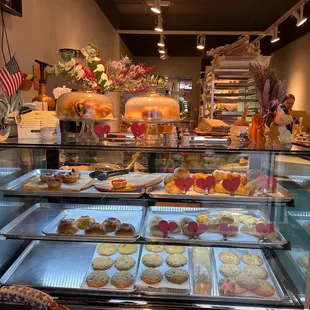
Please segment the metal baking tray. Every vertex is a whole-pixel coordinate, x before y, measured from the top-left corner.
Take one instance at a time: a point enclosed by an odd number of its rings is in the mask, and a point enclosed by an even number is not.
[[[142,273],[147,267],[142,263],[142,259],[145,254],[154,254],[146,250],[145,246],[143,246],[142,252],[139,263],[138,272],[136,280],[136,288],[139,293],[143,293],[149,295],[189,295],[191,290],[190,287],[190,278],[191,272],[190,268],[191,262],[189,258],[189,252],[190,248],[185,246],[185,252],[181,254],[187,258],[187,264],[181,268],[187,270],[189,277],[187,281],[180,285],[169,282],[165,277],[165,272],[172,268],[166,263],[166,259],[170,254],[165,251],[165,250],[155,254],[159,254],[163,259],[163,264],[155,269],[162,271],[163,277],[160,283],[152,285],[146,283],[142,281],[140,277]]]
[[[268,196],[239,196],[237,195],[231,196],[227,194],[216,193],[207,195],[198,193],[192,189],[185,194],[170,194],[165,191],[165,187],[163,183],[158,185],[147,189],[146,192],[151,198],[181,200],[185,199],[199,201],[221,201],[222,203],[227,202],[245,202],[249,203],[254,202],[258,203],[273,202],[278,202],[276,203],[284,202],[288,202],[294,199],[296,197],[279,184],[278,185],[278,193],[273,194],[273,193],[268,194]]]
[[[139,238],[141,233],[142,225],[145,214],[145,208],[142,206],[128,206],[106,205],[62,204],[56,203],[39,203],[34,205],[3,228],[0,232],[0,234],[7,238],[31,239],[44,240],[77,241],[96,241],[100,242],[106,240],[106,241],[127,242],[133,242]],[[99,212],[107,214],[105,218],[120,214],[124,220],[126,217],[124,213],[128,214],[130,218],[135,217],[136,227],[136,236],[130,238],[122,237],[117,237],[109,235],[102,236],[90,235],[69,235],[53,233],[53,227],[57,227],[58,222],[64,217],[70,215],[70,211],[75,216],[86,214],[90,215],[94,212]],[[49,230],[50,228],[52,233],[47,235],[43,234],[43,230]]]
[[[268,221],[264,213],[259,210],[250,210],[235,208],[231,208],[227,209],[223,208],[212,208],[190,207],[176,207],[154,206],[148,208],[147,214],[144,222],[144,226],[142,232],[142,237],[146,240],[152,242],[179,243],[178,244],[188,243],[195,245],[199,244],[217,246],[232,246],[239,247],[241,246],[246,247],[246,246],[258,248],[264,247],[281,248],[287,244],[287,241],[279,231],[275,230],[279,236],[278,242],[262,241],[255,237],[250,235],[238,233],[237,236],[227,238],[227,241],[224,241],[222,236],[218,233],[205,233],[200,236],[199,239],[191,239],[181,233],[173,234],[169,234],[168,238],[155,237],[151,234],[149,222],[152,216],[156,215],[161,217],[166,220],[179,220],[183,217],[190,217],[196,222],[196,215],[203,212],[207,213],[211,217],[215,217],[221,211],[228,211],[232,213],[248,214],[258,218],[262,218]],[[239,228],[243,225],[241,224]]]
[[[228,301],[234,302],[238,299],[246,299],[248,303],[249,301],[253,302],[257,301],[265,303],[276,302],[280,302],[286,298],[286,297],[269,264],[262,251],[258,249],[244,249],[240,248],[236,249],[226,248],[212,248],[213,256],[213,263],[214,285],[217,289],[217,296],[223,301],[230,302]],[[269,276],[266,280],[271,283],[274,287],[275,291],[274,295],[270,297],[266,297],[260,296],[254,294],[247,294],[247,291],[243,294],[238,295],[234,296],[220,296],[218,288],[218,283],[220,279],[225,278],[219,273],[218,269],[222,263],[218,258],[219,252],[232,252],[236,254],[241,258],[243,254],[249,253],[253,253],[257,254],[262,257],[264,262],[262,266],[267,270]],[[239,269],[243,270],[246,265],[241,261],[239,265]]]
[[[25,191],[23,187],[24,183],[30,179],[38,176],[43,173],[55,173],[64,170],[42,169],[36,169],[26,174],[7,184],[0,187],[0,191],[8,195],[31,196],[54,196],[59,197],[63,196],[68,197],[78,197],[101,198],[109,197],[120,198],[137,198],[141,197],[145,189],[133,191],[127,192],[101,192],[97,191],[94,187],[78,192],[62,192],[42,191],[38,192],[30,191]],[[87,176],[93,171],[81,171],[81,175]]]

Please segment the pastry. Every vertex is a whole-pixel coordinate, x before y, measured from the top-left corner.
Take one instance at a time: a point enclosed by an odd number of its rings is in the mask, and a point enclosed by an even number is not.
[[[300,266],[307,269],[308,267],[309,259],[309,255],[305,255],[298,257],[297,262]]]
[[[180,167],[178,169],[177,167],[174,171],[174,176],[177,178],[185,179],[189,177],[190,177],[190,173],[186,168]]]
[[[115,266],[118,270],[123,271],[129,270],[135,266],[136,262],[133,257],[132,257],[128,255],[122,255],[117,258],[114,263]]]
[[[207,231],[210,232],[219,232],[219,227],[220,223],[218,219],[216,218],[209,218],[204,224],[208,225],[207,226]]]
[[[126,271],[119,271],[114,274],[111,279],[111,283],[118,288],[126,288],[132,285],[134,281],[134,278],[130,272]]]
[[[237,265],[233,264],[224,264],[220,266],[219,270],[221,274],[225,277],[235,277],[241,273],[242,272],[240,268]]]
[[[137,248],[135,244],[120,244],[118,247],[118,252],[121,254],[128,255],[132,254],[136,252]]]
[[[165,272],[165,276],[168,281],[177,284],[182,284],[187,281],[189,276],[187,271],[181,268],[173,268]]]
[[[308,220],[304,222],[303,226],[307,232],[310,232],[310,221]]]
[[[207,214],[205,213],[201,213],[196,216],[196,220],[198,224],[202,224],[208,221],[209,218]]]
[[[249,265],[245,267],[244,272],[257,279],[261,279],[264,280],[268,278],[268,273],[266,269],[260,266]]]
[[[261,239],[262,237],[262,235],[261,234],[257,232],[256,228],[256,224],[252,225],[245,225],[241,227],[240,232],[244,234],[248,234],[256,237]],[[274,241],[277,240],[278,237],[276,232],[272,232],[265,238],[270,241]]]
[[[142,281],[143,281],[148,284],[155,284],[159,283],[163,279],[163,275],[161,271],[155,268],[146,268],[142,273],[140,277],[141,277]]]
[[[142,262],[145,266],[150,267],[158,267],[162,265],[163,261],[162,257],[158,254],[145,254],[142,259]]]
[[[73,169],[71,169],[73,170],[69,172],[64,174],[63,177],[63,182],[66,183],[75,183],[79,180],[80,176],[80,174]]]
[[[184,225],[189,223],[194,221],[192,220],[194,219],[192,219],[188,217],[184,217],[179,220],[179,223],[181,227],[182,229]]]
[[[239,256],[232,252],[221,252],[219,255],[219,257],[220,261],[224,264],[228,264],[239,265],[240,261],[240,260]]]
[[[92,218],[88,216],[83,216],[79,217],[76,221],[76,224],[79,228],[84,230],[89,226],[94,223],[95,223],[95,219]]]
[[[53,179],[54,179],[54,174],[48,173],[42,173],[40,176],[40,181],[46,183],[47,183],[48,180]]]
[[[100,245],[97,250],[98,254],[106,256],[110,256],[114,254],[115,253],[117,249],[115,245],[113,244],[108,243],[104,243]]]
[[[189,224],[186,224],[182,226],[182,231],[185,236],[189,237],[193,237],[194,233],[190,231],[189,226]]]
[[[248,254],[244,254],[241,258],[242,262],[248,265],[259,266],[263,265],[263,260],[259,255],[252,253],[246,253]]]
[[[58,231],[59,233],[68,234],[74,234],[78,232],[79,231],[79,227],[76,224],[75,220],[73,219],[63,219],[65,220],[61,220],[58,224]]]
[[[172,194],[182,194],[182,189],[181,189],[176,185],[174,181],[172,182],[171,182],[165,185],[165,189],[167,193]]]
[[[59,180],[63,181],[63,177],[65,173],[66,172],[57,172],[53,175],[56,180],[61,181]]]
[[[61,180],[57,180],[54,178],[50,178],[52,179],[48,179],[47,184],[49,189],[59,189],[61,187],[62,183],[62,181]]]
[[[154,225],[158,225],[161,220],[163,220],[163,218],[159,216],[154,216],[150,219],[149,224],[150,226]]]
[[[119,219],[112,217],[108,218],[102,223],[102,225],[108,233],[109,232],[114,232],[116,229],[121,223],[121,221]]]
[[[200,173],[195,173],[193,176],[193,178],[195,182],[199,179],[207,179],[209,175],[208,174]]]
[[[179,223],[177,221],[173,220],[168,220],[167,222],[169,223],[174,222],[177,226],[177,227],[174,231],[170,231],[170,233],[177,233],[181,232],[181,227]]]
[[[116,229],[115,234],[118,236],[135,236],[136,234],[136,232],[134,226],[128,223],[121,223]]]
[[[248,183],[249,184],[244,185],[240,183],[239,187],[235,190],[235,194],[241,196],[250,196],[252,195],[254,190],[252,185]],[[229,194],[231,193],[224,188],[222,182],[224,181],[219,181],[221,182],[216,183],[215,188],[215,192],[220,193]]]
[[[150,231],[153,236],[160,237],[164,237],[164,233],[160,230],[158,225],[156,224],[154,224],[150,226]]]
[[[225,179],[226,175],[226,172],[224,171],[218,170],[216,170],[213,172],[213,176],[215,177],[216,182],[219,182]]]
[[[92,268],[95,270],[106,270],[112,267],[114,263],[113,259],[110,257],[107,256],[103,257],[96,257],[92,262]]]
[[[176,246],[166,245],[165,247],[165,251],[170,254],[180,254],[184,253],[185,249],[185,247],[181,245],[182,246]]]
[[[274,295],[275,291],[275,290],[272,284],[269,282],[265,280],[259,280],[261,279],[257,280],[257,287],[253,290],[252,291],[257,295],[267,297]]]
[[[218,215],[218,218],[221,223],[224,223],[231,224],[235,221],[234,220],[231,213],[226,211],[220,211]]]
[[[107,273],[104,271],[95,271],[88,275],[88,276],[86,280],[88,286],[91,287],[101,287],[105,286],[108,282],[109,281],[109,277]]]
[[[94,223],[92,224],[85,229],[85,234],[92,234],[103,235],[107,234],[107,232],[103,226],[100,224],[98,223]]]
[[[237,284],[244,288],[245,288],[249,290],[254,290],[258,285],[258,280],[248,274],[244,273],[241,273],[236,276],[236,280]]]
[[[123,179],[113,179],[111,182],[112,185],[114,189],[122,189],[126,188],[127,184],[127,180]]]
[[[174,182],[176,179],[177,178],[173,175],[167,175],[164,179],[164,183],[165,185],[171,182]]]
[[[184,255],[180,254],[170,254],[166,259],[166,263],[171,267],[181,267],[187,264],[187,259]]]
[[[243,224],[249,225],[256,224],[257,220],[255,217],[249,215],[243,214],[241,214],[238,219],[238,221],[242,223]]]
[[[165,247],[164,245],[146,245],[145,248],[147,251],[157,253],[164,251]]]

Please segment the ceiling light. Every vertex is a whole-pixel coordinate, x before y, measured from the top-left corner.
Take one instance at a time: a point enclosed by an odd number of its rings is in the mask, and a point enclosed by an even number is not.
[[[164,35],[161,34],[160,37],[160,41],[156,44],[160,47],[165,47]]]
[[[161,15],[159,15],[158,18],[157,23],[154,29],[155,31],[159,32],[163,32],[163,20]]]
[[[167,50],[166,49],[166,53],[160,56],[161,61],[162,60],[165,60],[169,58]]]
[[[294,16],[297,20],[297,22],[296,26],[299,27],[304,24],[307,20],[307,17],[304,17],[304,5],[302,5],[299,10],[299,12],[297,11],[293,13],[293,18]]]
[[[206,39],[205,35],[198,35],[197,40],[197,49],[201,50],[205,49],[205,43]]]
[[[278,42],[280,39],[280,37],[278,35],[279,31],[278,33],[278,27],[277,25],[273,31],[272,35],[271,42],[272,43]]]
[[[160,49],[158,50],[160,54],[165,54],[166,53],[165,49]]]
[[[154,0],[154,4],[151,8],[152,12],[156,13],[157,14],[161,14],[161,10],[160,3],[162,1],[158,0]]]

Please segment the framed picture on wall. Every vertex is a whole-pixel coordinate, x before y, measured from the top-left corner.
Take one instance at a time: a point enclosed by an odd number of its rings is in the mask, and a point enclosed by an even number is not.
[[[22,17],[22,0],[0,0],[0,8],[4,11],[8,13],[13,15]]]

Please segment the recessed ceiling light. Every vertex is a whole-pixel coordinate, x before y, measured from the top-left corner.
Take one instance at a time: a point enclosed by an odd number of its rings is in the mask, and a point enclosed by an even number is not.
[[[157,23],[154,29],[155,31],[159,32],[163,32],[163,20],[161,15],[159,15],[158,18]]]
[[[156,13],[157,14],[161,14],[161,10],[160,3],[162,1],[158,0],[154,0],[154,4],[151,8],[152,12]]]

